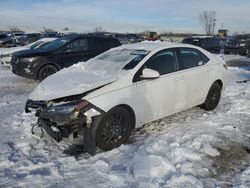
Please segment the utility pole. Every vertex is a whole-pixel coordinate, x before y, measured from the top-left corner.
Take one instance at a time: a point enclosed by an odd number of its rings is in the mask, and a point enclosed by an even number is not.
[[[215,29],[216,23],[216,19],[213,19],[213,35],[215,35]]]

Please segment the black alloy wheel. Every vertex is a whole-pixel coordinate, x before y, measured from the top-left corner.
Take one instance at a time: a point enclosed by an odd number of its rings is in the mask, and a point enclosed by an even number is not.
[[[133,125],[133,121],[131,115],[129,111],[121,107],[116,107],[109,111],[99,125],[97,129],[96,136],[96,140],[97,146],[101,149],[105,151],[118,147],[125,142],[126,142],[130,135],[132,130]]]
[[[218,105],[220,100],[221,94],[221,89],[222,89],[218,83],[216,81],[211,87],[208,93],[207,97],[205,101],[205,102],[200,106],[204,109],[208,111],[214,110]]]
[[[48,77],[49,76],[57,72],[58,70],[55,66],[51,65],[46,65],[44,66],[39,70],[38,75],[38,80],[41,81]]]

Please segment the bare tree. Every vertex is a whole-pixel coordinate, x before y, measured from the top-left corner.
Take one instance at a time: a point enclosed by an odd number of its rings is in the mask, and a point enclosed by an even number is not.
[[[100,32],[104,32],[105,30],[100,26],[98,26],[94,28],[94,32],[98,32],[96,33]]]
[[[211,11],[213,10],[207,11],[207,10],[200,13],[199,18],[200,23],[205,31],[207,35],[213,35],[215,34],[216,18],[216,11]]]

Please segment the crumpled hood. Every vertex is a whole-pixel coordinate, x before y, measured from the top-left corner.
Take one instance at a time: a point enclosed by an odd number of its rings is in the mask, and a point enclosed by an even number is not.
[[[46,101],[57,99],[63,97],[81,94],[94,89],[101,86],[108,84],[118,79],[118,75],[105,75],[92,71],[86,71],[82,65],[81,66],[82,62],[72,66],[68,68],[62,70],[50,76],[40,83],[29,96],[29,99],[37,101],[39,100]]]

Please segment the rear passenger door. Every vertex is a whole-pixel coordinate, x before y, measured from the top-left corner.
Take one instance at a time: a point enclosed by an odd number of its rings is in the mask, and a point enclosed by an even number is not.
[[[178,74],[180,78],[179,82],[181,82],[180,85],[183,85],[183,93],[178,93],[177,96],[179,99],[180,104],[181,105],[177,106],[178,111],[197,105],[198,105],[204,102],[204,97],[206,97],[207,93],[207,88],[209,88],[208,84],[210,84],[209,77],[209,71],[210,71],[207,65],[207,63],[209,60],[205,55],[198,50],[197,49],[189,48],[177,48],[179,66],[179,70]]]
[[[87,39],[85,38],[80,38],[71,42],[65,46],[60,51],[60,56],[61,62],[63,67],[67,67],[71,66],[71,65],[79,62],[88,60],[88,46]]]

